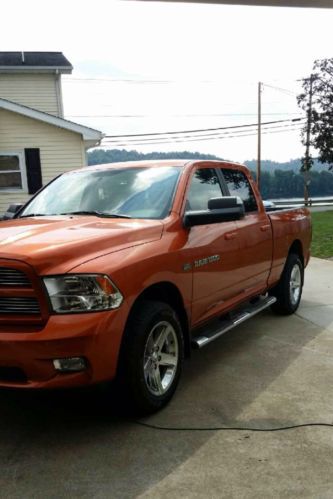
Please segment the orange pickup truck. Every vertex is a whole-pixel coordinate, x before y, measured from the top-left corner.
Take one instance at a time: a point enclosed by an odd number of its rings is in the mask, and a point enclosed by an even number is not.
[[[305,268],[310,258],[311,222],[308,210],[303,208],[267,212],[247,167],[223,161],[194,161],[174,160],[124,163],[88,167],[61,175],[41,190],[24,206],[18,208],[12,219],[0,222],[0,386],[30,389],[39,388],[74,387],[115,380],[135,409],[146,413],[159,409],[171,399],[179,381],[184,357],[189,355],[192,347],[201,348],[242,322],[268,307],[281,314],[293,314],[301,299]]]

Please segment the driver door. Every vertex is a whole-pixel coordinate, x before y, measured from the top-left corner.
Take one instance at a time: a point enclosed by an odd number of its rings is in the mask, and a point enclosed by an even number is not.
[[[221,311],[229,300],[237,295],[239,286],[238,264],[237,259],[238,243],[236,222],[232,221],[195,226],[190,229],[185,250],[187,261],[191,264],[193,275],[192,313],[192,325],[208,319]],[[224,196],[219,178],[214,168],[205,168],[201,167],[193,171],[186,194],[186,211],[208,210],[208,199]]]

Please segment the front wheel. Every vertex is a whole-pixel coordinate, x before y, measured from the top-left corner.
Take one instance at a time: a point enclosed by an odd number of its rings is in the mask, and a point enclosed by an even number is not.
[[[146,301],[141,303],[130,319],[126,332],[122,354],[119,376],[127,404],[136,412],[143,414],[154,412],[166,405],[175,392],[181,373],[183,358],[183,340],[182,329],[177,315],[169,305],[159,302]]]
[[[277,313],[281,315],[289,315],[294,313],[298,308],[301,300],[304,277],[304,269],[303,264],[299,256],[291,252],[288,257],[282,274],[279,282],[277,286],[271,290],[270,294],[276,297],[277,299],[276,303],[272,305],[272,309]]]

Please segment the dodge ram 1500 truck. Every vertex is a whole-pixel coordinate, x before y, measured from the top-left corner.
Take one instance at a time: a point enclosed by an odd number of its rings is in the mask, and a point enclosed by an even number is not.
[[[179,381],[184,357],[189,355],[191,347],[202,347],[250,317],[268,307],[281,314],[293,314],[300,304],[305,269],[310,257],[311,223],[308,211],[304,208],[266,212],[254,180],[245,166],[221,161],[173,161],[133,162],[86,167],[59,176],[36,194],[25,206],[19,207],[12,219],[0,222],[0,387],[41,388],[74,387],[115,380],[136,409],[146,413],[159,409],[171,399]]]

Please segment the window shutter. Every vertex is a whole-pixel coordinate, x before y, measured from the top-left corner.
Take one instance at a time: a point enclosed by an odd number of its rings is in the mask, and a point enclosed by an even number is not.
[[[37,192],[42,186],[42,177],[40,157],[40,150],[37,148],[26,148],[25,151],[25,157],[27,178],[28,188],[29,194],[33,194]]]

